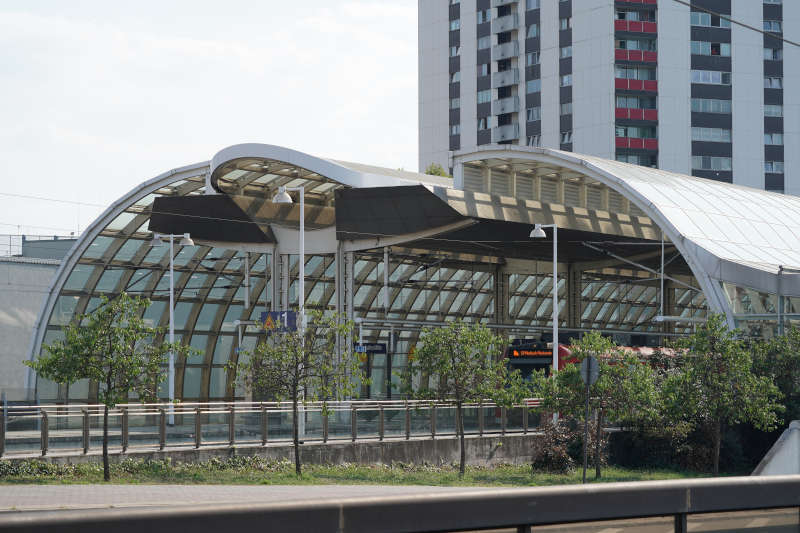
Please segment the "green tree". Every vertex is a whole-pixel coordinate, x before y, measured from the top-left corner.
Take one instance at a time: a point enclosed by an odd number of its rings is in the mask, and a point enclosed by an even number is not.
[[[634,356],[619,349],[612,340],[596,332],[589,332],[571,345],[572,354],[580,361],[591,356],[599,360],[599,378],[589,389],[589,407],[597,413],[594,458],[597,479],[602,476],[602,428],[605,420],[609,420],[624,426],[631,426],[649,423],[657,417],[659,400],[654,373],[650,366],[642,363]],[[534,394],[542,399],[541,408],[556,412],[583,422],[585,418],[586,387],[580,375],[579,365],[571,364],[547,379],[540,373],[533,380]]]
[[[757,341],[753,342],[753,360],[754,370],[757,375],[768,377],[778,388],[782,396],[782,402],[785,407],[784,420],[788,421],[800,419],[800,329],[793,327],[784,335],[778,336],[768,340]]]
[[[444,169],[440,164],[436,163],[430,163],[425,170],[425,174],[446,177],[451,177]]]
[[[142,402],[156,401],[158,385],[165,377],[161,367],[167,363],[167,353],[172,350],[177,353],[190,353],[188,348],[167,343],[154,344],[153,341],[163,330],[147,326],[141,316],[150,303],[147,299],[132,297],[124,292],[112,300],[103,297],[100,305],[93,313],[80,316],[64,329],[64,339],[45,346],[45,353],[35,360],[26,362],[38,375],[60,384],[71,384],[84,378],[98,383],[98,401],[104,405],[103,426],[103,455],[104,481],[110,481],[108,450],[108,412],[118,403],[127,402],[131,393],[135,393]]]
[[[775,429],[782,406],[778,403],[779,391],[768,376],[755,375],[751,354],[744,341],[739,338],[739,330],[729,330],[723,315],[713,315],[690,336],[677,343],[686,350],[685,364],[675,373],[666,378],[662,392],[668,413],[674,421],[687,423],[693,427],[707,429],[713,436],[713,473],[718,476],[721,440],[725,426],[741,423],[749,423],[759,429],[766,431]]]
[[[523,399],[528,391],[518,371],[510,372],[503,359],[497,359],[505,343],[503,339],[495,335],[484,325],[455,321],[445,327],[425,328],[422,333],[415,352],[402,375],[402,391],[410,397],[418,399],[431,399],[454,402],[456,409],[456,429],[460,444],[459,474],[463,476],[465,469],[465,443],[463,410],[464,404],[490,399],[502,406],[509,407]],[[415,388],[415,381],[419,382]]]
[[[300,404],[310,401],[323,401],[323,414],[328,414],[327,402],[345,399],[356,394],[358,381],[365,381],[359,366],[359,360],[350,347],[345,345],[343,339],[349,338],[353,329],[353,322],[340,320],[336,314],[328,315],[313,310],[308,317],[308,324],[303,334],[299,330],[283,331],[273,328],[267,330],[267,338],[250,353],[245,354],[235,366],[238,377],[250,391],[265,392],[278,401],[291,401],[293,417],[292,424],[296,475],[301,476],[302,466],[299,448],[299,428]]]

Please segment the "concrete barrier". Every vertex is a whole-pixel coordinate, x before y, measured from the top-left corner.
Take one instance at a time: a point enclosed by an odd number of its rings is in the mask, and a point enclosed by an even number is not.
[[[764,457],[751,475],[758,476],[783,475],[800,474],[800,421],[791,421],[789,427],[781,435]]]

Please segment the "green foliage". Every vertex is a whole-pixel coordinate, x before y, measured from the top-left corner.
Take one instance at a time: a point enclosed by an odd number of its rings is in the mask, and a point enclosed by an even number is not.
[[[444,169],[440,164],[436,163],[431,163],[425,170],[425,174],[446,177],[451,177]]]
[[[776,385],[782,396],[785,409],[784,420],[788,421],[800,419],[800,329],[793,327],[786,334],[767,340],[757,341],[752,344],[753,360],[753,367],[756,375],[767,377]]]
[[[408,365],[401,377],[401,390],[410,397],[418,399],[434,399],[454,402],[456,406],[456,429],[460,442],[460,471],[463,476],[465,465],[465,453],[463,419],[463,404],[490,399],[499,405],[509,407],[523,399],[529,391],[518,371],[509,371],[505,361],[497,357],[505,343],[503,339],[495,335],[484,325],[455,321],[444,327],[423,329],[414,357],[409,357]]]
[[[298,420],[300,403],[311,401],[323,401],[323,414],[328,414],[327,402],[350,398],[357,394],[357,383],[367,381],[361,372],[357,356],[345,342],[353,332],[353,322],[341,320],[337,315],[313,311],[308,316],[308,323],[304,333],[299,330],[291,331],[268,330],[266,340],[258,344],[254,351],[240,356],[240,361],[231,364],[239,378],[251,392],[265,394],[277,401],[291,401],[293,408],[293,439],[295,447],[295,462],[297,475],[301,475],[302,471],[299,450]]]
[[[686,361],[679,371],[668,376],[663,383],[662,394],[666,413],[673,422],[686,424],[694,430],[701,428],[709,431],[713,438],[713,472],[718,475],[720,448],[724,427],[747,422],[762,430],[767,431],[776,427],[781,406],[778,402],[780,392],[768,376],[758,376],[753,370],[753,361],[747,346],[740,338],[738,330],[729,330],[723,315],[711,315],[705,324],[699,326],[694,334],[678,342],[678,346],[686,350]]]

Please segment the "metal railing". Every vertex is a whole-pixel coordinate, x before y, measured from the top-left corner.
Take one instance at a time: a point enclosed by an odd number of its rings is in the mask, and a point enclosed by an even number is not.
[[[109,451],[113,453],[212,446],[265,445],[292,442],[293,415],[291,402],[214,402],[210,403],[147,404],[120,404],[109,411]],[[302,406],[299,415],[300,438],[305,442],[376,440],[451,437],[456,434],[456,406],[451,402],[413,401],[351,401],[328,403],[326,411],[321,403],[308,403]],[[104,409],[102,405],[62,405],[9,406],[0,410],[0,457],[42,455],[87,454],[102,447]],[[527,433],[538,424],[538,415],[529,408],[538,405],[538,400],[532,399],[511,408],[500,407],[489,401],[464,405],[464,434],[482,435],[486,434]]]
[[[295,500],[277,503],[199,504],[192,506],[132,508],[96,508],[74,511],[0,513],[0,529],[21,532],[60,532],[105,533],[109,531],[191,531],[195,533],[217,532],[222,527],[229,531],[304,531],[350,533],[442,532],[492,530],[531,532],[533,526],[568,524],[569,531],[672,531],[684,533],[691,529],[701,531],[797,531],[800,476],[776,476],[767,478],[749,477],[700,479],[544,487],[501,490],[477,490],[444,494],[377,496],[368,498]],[[568,531],[562,526],[544,529],[548,531]]]

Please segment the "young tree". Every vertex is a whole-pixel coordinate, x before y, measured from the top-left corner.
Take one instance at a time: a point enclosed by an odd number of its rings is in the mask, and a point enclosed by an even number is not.
[[[710,430],[713,436],[713,473],[718,476],[721,440],[725,426],[740,423],[752,423],[756,428],[767,431],[774,428],[778,420],[778,414],[782,407],[778,402],[779,392],[768,376],[757,376],[753,371],[752,358],[746,345],[738,336],[738,330],[729,330],[722,315],[711,315],[705,324],[699,326],[694,334],[678,343],[687,350],[685,363],[681,370],[665,379],[662,392],[666,406],[673,419]]]
[[[431,163],[425,170],[425,174],[446,177],[451,177],[444,169],[440,164],[436,163]]]
[[[785,407],[784,420],[788,421],[800,419],[800,329],[792,326],[786,334],[767,340],[753,342],[753,363],[755,373],[760,376],[767,376],[778,388],[782,396],[782,402]]]
[[[298,330],[286,331],[275,328],[267,330],[267,338],[237,363],[237,374],[249,390],[267,393],[278,401],[291,400],[293,417],[293,438],[296,475],[301,476],[302,466],[299,449],[299,428],[298,421],[300,404],[309,401],[323,401],[323,414],[327,414],[327,402],[344,399],[356,394],[356,383],[364,380],[357,357],[350,346],[345,346],[342,340],[349,338],[353,328],[353,322],[342,321],[335,315],[326,315],[318,311],[311,311],[305,332],[301,334]],[[341,351],[337,356],[337,343]]]
[[[594,459],[597,479],[602,476],[602,429],[605,419],[624,425],[631,425],[647,423],[655,418],[658,408],[658,393],[652,368],[648,364],[643,364],[634,356],[619,349],[611,339],[604,337],[598,332],[589,332],[571,345],[572,354],[580,361],[591,356],[599,360],[599,375],[597,381],[590,387],[589,404],[597,413]],[[541,407],[548,410],[559,412],[568,417],[583,421],[585,417],[586,387],[580,376],[579,365],[569,365],[548,379],[540,374],[533,380],[534,394],[542,399]]]
[[[465,444],[463,410],[464,404],[489,399],[502,406],[510,407],[525,397],[527,390],[518,371],[510,372],[503,359],[497,359],[504,345],[503,339],[493,334],[483,325],[455,321],[445,327],[425,328],[418,342],[414,357],[410,359],[402,377],[402,390],[410,397],[420,399],[433,399],[454,402],[456,407],[456,430],[460,443],[460,456],[459,472],[462,477],[465,470]],[[423,378],[417,387],[412,386],[416,378]]]
[[[157,345],[152,342],[162,329],[148,327],[141,317],[150,300],[133,297],[124,292],[112,300],[103,297],[100,306],[93,313],[81,316],[64,329],[65,339],[45,346],[46,353],[34,361],[26,362],[38,375],[60,384],[70,384],[82,379],[98,382],[98,400],[104,405],[103,426],[103,455],[104,481],[110,481],[108,450],[108,411],[118,403],[127,402],[131,392],[136,393],[142,402],[155,401],[159,382],[165,378],[161,367],[167,363],[167,353],[172,350],[177,353],[189,353],[187,348],[167,343]]]

